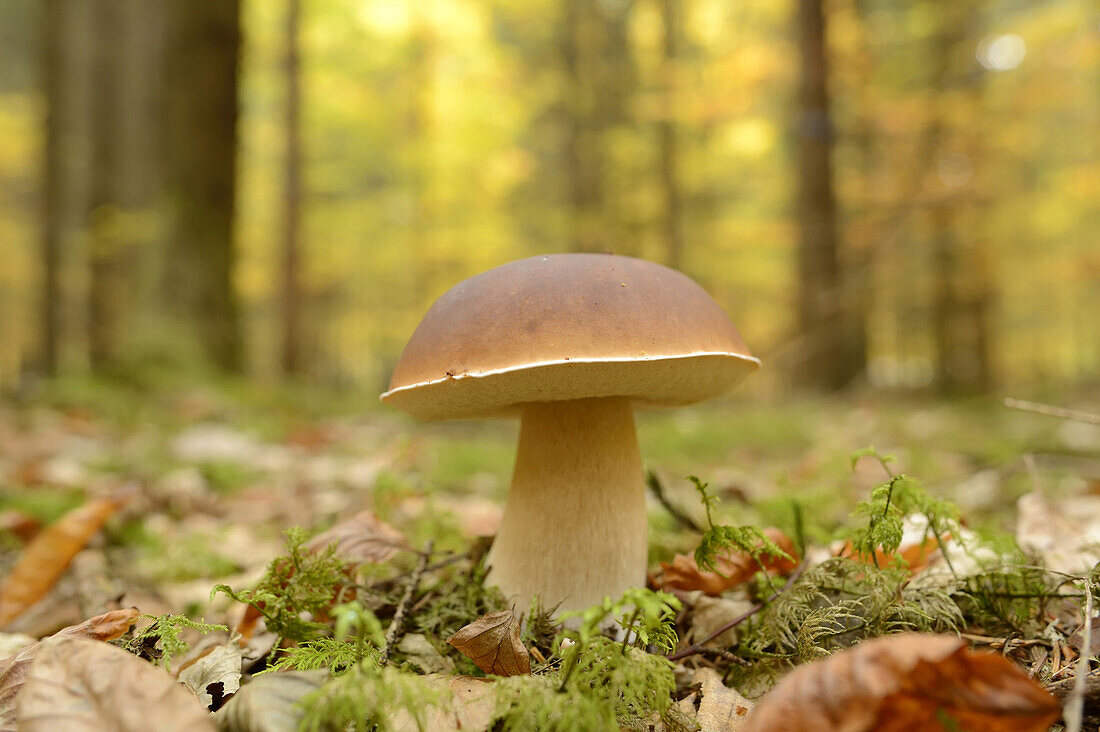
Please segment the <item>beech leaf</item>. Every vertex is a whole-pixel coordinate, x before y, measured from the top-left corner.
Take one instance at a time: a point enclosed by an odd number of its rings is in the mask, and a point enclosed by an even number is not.
[[[375,563],[386,562],[401,550],[407,548],[406,539],[400,531],[379,519],[370,510],[365,510],[319,534],[306,544],[307,549],[314,552],[323,550],[330,545],[336,545],[336,555],[342,558],[350,564]]]
[[[520,640],[520,627],[511,611],[506,610],[481,617],[461,629],[449,639],[448,643],[472,660],[484,673],[504,676],[530,674],[530,661],[528,652]]]
[[[55,730],[70,732],[98,732],[105,729],[120,732],[143,732],[156,729],[160,732],[209,731],[215,729],[207,711],[190,692],[164,671],[135,656],[108,644],[80,638],[64,637],[45,640],[18,700],[17,722],[20,732],[49,732]]]
[[[716,596],[749,580],[757,572],[764,569],[786,575],[793,571],[798,564],[797,559],[765,555],[761,557],[763,567],[747,552],[730,549],[716,555],[717,572],[701,570],[693,557],[677,554],[671,563],[661,563],[661,574],[658,581],[662,589],[676,589],[686,591],[701,591],[708,595]],[[764,529],[764,535],[792,557],[796,557],[796,550],[793,541],[777,528]]]
[[[442,690],[448,699],[446,703],[431,706],[423,710],[424,718],[421,726],[406,709],[399,709],[390,721],[392,732],[419,732],[424,729],[433,732],[458,732],[462,730],[489,730],[499,703],[493,684],[489,679],[464,676],[445,676],[430,674],[420,678],[432,687]]]
[[[744,698],[739,692],[724,685],[719,674],[715,670],[708,667],[701,667],[692,672],[691,683],[700,685],[699,690],[679,702],[680,708],[695,720],[702,732],[737,732],[744,729],[753,706],[752,702]]]
[[[210,686],[217,684],[221,685],[217,692],[220,700],[237,692],[240,687],[241,673],[243,661],[243,651],[238,643],[233,642],[209,648],[207,652],[179,670],[177,679],[196,694],[202,703],[209,707],[216,707]]]
[[[912,633],[873,639],[823,660],[797,668],[759,702],[748,723],[746,731],[786,730],[793,732],[839,728],[851,732],[874,730],[881,732],[928,732],[954,729],[981,730],[985,732],[1044,732],[1061,714],[1059,703],[1004,656],[972,652],[959,637]]]
[[[0,587],[0,627],[7,625],[49,592],[75,556],[99,530],[106,520],[116,512],[127,500],[122,497],[94,499],[68,513],[60,519],[37,534],[24,550]]]
[[[221,732],[295,732],[305,711],[297,704],[303,697],[321,687],[331,676],[327,670],[304,672],[277,672],[258,675],[240,689],[215,715],[218,728]]]
[[[10,732],[15,730],[16,710],[16,697],[26,682],[28,672],[41,647],[41,642],[35,642],[21,649],[10,657],[0,660],[0,732]],[[139,616],[139,612],[135,607],[113,611],[91,618],[79,624],[65,628],[54,634],[53,638],[70,637],[80,637],[102,641],[115,639],[127,632]]]

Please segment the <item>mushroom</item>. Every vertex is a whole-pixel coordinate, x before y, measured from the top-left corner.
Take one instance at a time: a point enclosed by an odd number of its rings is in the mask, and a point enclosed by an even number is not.
[[[502,523],[488,557],[491,581],[523,610],[537,594],[545,607],[579,610],[646,582],[647,526],[644,478],[633,418],[634,405],[684,405],[717,396],[759,366],[726,314],[698,284],[679,272],[640,259],[603,254],[562,254],[533,257],[503,265],[459,283],[434,302],[406,345],[381,400],[423,421],[519,415],[521,424],[515,468]]]

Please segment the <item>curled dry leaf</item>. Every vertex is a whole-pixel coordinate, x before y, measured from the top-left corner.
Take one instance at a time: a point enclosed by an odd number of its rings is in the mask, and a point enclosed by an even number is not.
[[[716,558],[717,572],[704,571],[699,568],[693,557],[677,554],[671,563],[661,563],[661,573],[656,581],[662,589],[676,589],[686,591],[700,590],[708,595],[716,596],[749,580],[761,568],[787,576],[798,564],[794,542],[781,531],[775,528],[768,528],[763,533],[793,559],[768,556],[762,556],[762,566],[744,551],[728,550]]]
[[[377,563],[386,562],[401,550],[407,548],[407,541],[401,532],[377,518],[371,511],[361,511],[349,519],[338,524],[310,540],[305,547],[311,551],[320,551],[333,544],[336,546],[336,554],[350,564]]]
[[[331,676],[326,670],[306,672],[281,672],[261,674],[245,685],[216,713],[215,718],[219,732],[293,732],[297,730],[304,710],[297,704],[304,696],[321,687]]]
[[[753,706],[752,702],[744,698],[739,692],[724,685],[719,674],[711,668],[703,667],[694,670],[691,677],[692,684],[699,684],[700,689],[679,702],[680,708],[699,725],[700,732],[737,732],[744,729]]]
[[[70,512],[38,534],[26,547],[0,588],[0,627],[8,624],[47,593],[69,565],[73,558],[99,530],[105,521],[127,501],[123,496],[93,500]]]
[[[191,694],[164,671],[116,647],[86,639],[66,637],[45,640],[38,657],[31,667],[27,682],[18,698],[17,724],[20,732],[51,732],[59,729],[68,732],[98,732],[105,729],[120,732],[143,732],[156,729],[160,732],[198,732],[215,729],[206,710]]]
[[[16,711],[16,697],[25,684],[28,672],[41,647],[41,643],[36,642],[25,647],[13,655],[0,661],[0,732],[8,732],[15,729]],[[52,636],[53,638],[78,637],[102,641],[115,639],[127,632],[139,616],[139,612],[135,607],[113,611],[94,617],[76,625],[65,628]]]
[[[530,660],[528,652],[520,640],[520,627],[510,609],[481,617],[461,629],[449,639],[448,643],[472,660],[485,673],[503,676],[530,674]]]
[[[910,633],[871,640],[831,657],[796,669],[759,702],[747,725],[747,732],[831,730],[894,732],[963,729],[990,732],[1044,732],[1061,713],[1058,702],[1003,656],[971,652],[963,641],[953,636]]]
[[[237,642],[231,642],[209,648],[206,653],[180,669],[177,675],[178,680],[196,694],[200,701],[209,708],[216,709],[224,698],[236,693],[240,687],[243,659],[243,650]]]

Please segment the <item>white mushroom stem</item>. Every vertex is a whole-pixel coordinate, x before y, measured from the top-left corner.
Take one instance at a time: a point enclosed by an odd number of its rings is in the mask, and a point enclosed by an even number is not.
[[[533,596],[539,595],[546,609],[560,602],[560,611],[582,609],[601,601],[605,595],[617,599],[627,588],[644,586],[647,561],[647,525],[644,482],[631,405],[628,399],[615,397],[525,404],[522,408],[522,420],[514,475],[502,523],[488,559],[491,567],[489,582],[497,585],[521,612],[527,612]]]

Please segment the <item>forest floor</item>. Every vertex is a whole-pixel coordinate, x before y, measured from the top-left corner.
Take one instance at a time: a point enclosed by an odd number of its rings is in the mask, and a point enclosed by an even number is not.
[[[375,405],[373,400],[209,387],[150,393],[72,381],[0,409],[0,729],[52,729],[64,719],[134,730],[158,713],[181,729],[572,729],[877,729],[899,724],[908,729],[1096,729],[1100,689],[1090,658],[1100,650],[1100,628],[1091,627],[1100,547],[1100,425],[1005,407],[1000,400],[931,401],[874,396],[723,403],[637,415],[641,452],[654,476],[649,492],[650,588],[559,627],[535,609],[517,608],[518,623],[495,592],[485,587],[481,558],[501,519],[515,446],[516,423],[500,421],[420,425]],[[767,543],[737,526],[760,526],[788,555],[771,557]],[[1062,405],[1096,412],[1092,394]]]

